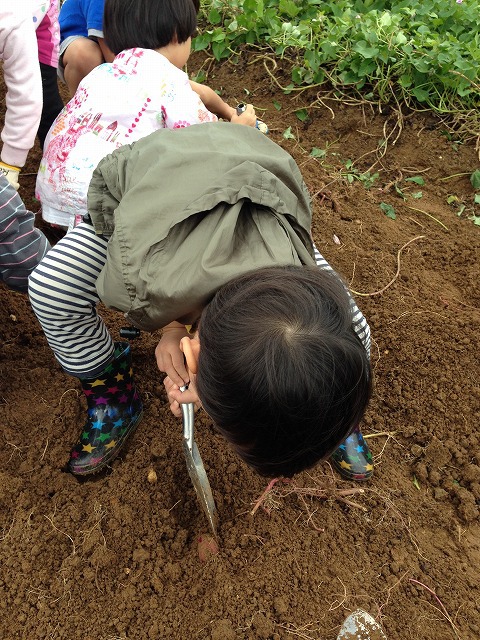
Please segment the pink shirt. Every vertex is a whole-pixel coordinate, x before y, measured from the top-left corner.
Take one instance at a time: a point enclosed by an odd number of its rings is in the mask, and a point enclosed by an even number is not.
[[[33,19],[36,32],[38,47],[38,58],[40,62],[57,69],[58,65],[59,52],[60,32],[58,19],[59,11],[59,0],[48,0],[40,3],[38,9],[34,11]]]

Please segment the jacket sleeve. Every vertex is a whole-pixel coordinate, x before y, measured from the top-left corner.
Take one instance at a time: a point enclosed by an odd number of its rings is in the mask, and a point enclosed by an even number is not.
[[[90,182],[87,195],[87,203],[88,213],[97,235],[111,236],[115,227],[115,212],[122,199],[127,187],[129,158],[136,143],[125,145],[104,157],[99,163],[93,173]]]
[[[0,279],[11,288],[19,291],[26,292],[28,287],[28,276],[40,262],[50,248],[50,244],[42,231],[34,227],[34,214],[26,209],[24,204],[19,195],[4,176],[0,176]]]
[[[7,87],[5,121],[1,136],[3,141],[1,160],[6,163],[21,168],[25,164],[28,153],[34,144],[41,116],[43,101],[41,76],[36,35],[32,17],[23,6],[3,13],[0,28],[0,43],[5,83]]]

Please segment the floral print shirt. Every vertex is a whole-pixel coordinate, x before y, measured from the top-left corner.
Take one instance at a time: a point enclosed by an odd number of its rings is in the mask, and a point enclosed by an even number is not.
[[[162,54],[150,49],[135,48],[121,52],[112,63],[105,63],[96,68],[82,80],[75,94],[55,120],[46,138],[43,157],[39,169],[36,186],[36,196],[41,202],[43,218],[50,223],[72,227],[87,213],[87,191],[92,174],[100,160],[120,146],[132,143],[156,130],[164,128],[174,129],[217,120],[216,116],[208,111],[198,95],[192,89],[186,74],[168,61]]]

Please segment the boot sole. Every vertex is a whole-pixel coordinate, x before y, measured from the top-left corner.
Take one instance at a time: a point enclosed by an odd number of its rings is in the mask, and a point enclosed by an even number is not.
[[[360,482],[364,482],[369,480],[372,478],[374,471],[367,473],[356,474],[354,473],[350,473],[343,468],[337,465],[334,460],[330,460],[329,462],[337,473],[344,479],[348,480],[352,480]]]
[[[96,475],[106,468],[109,464],[117,458],[130,436],[132,435],[143,416],[143,408],[138,416],[131,425],[128,431],[125,435],[122,442],[117,449],[112,451],[110,455],[103,458],[101,463],[92,468],[86,468],[81,470],[72,468],[70,463],[67,464],[69,472],[76,476],[83,477]]]

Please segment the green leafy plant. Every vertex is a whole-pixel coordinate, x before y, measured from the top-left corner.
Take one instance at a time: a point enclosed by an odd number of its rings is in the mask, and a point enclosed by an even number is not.
[[[465,199],[461,200],[456,194],[450,194],[447,198],[447,204],[451,205],[456,208],[456,215],[459,217],[463,217],[473,222],[476,226],[480,226],[480,193],[475,193],[472,200],[469,202]],[[472,174],[470,179],[473,187],[476,189],[480,189],[480,170],[478,170]]]
[[[391,205],[383,202],[381,203],[380,204],[380,209],[384,212],[387,217],[393,220],[397,219],[396,218],[395,208]]]
[[[480,106],[480,30],[480,3],[448,0],[324,0],[202,0],[200,18],[201,33],[193,40],[194,51],[209,49],[215,59],[236,58],[244,46],[252,46],[274,59],[281,59],[291,68],[291,83],[283,88],[286,93],[308,85],[332,87],[339,98],[346,92],[360,95],[363,99],[378,103],[402,103],[408,106],[432,109],[438,113],[462,121],[464,135],[478,135],[480,124],[477,113]],[[462,138],[455,135],[455,145]]]
[[[318,158],[322,159],[326,157],[327,153],[327,148],[323,149],[315,147],[311,149],[310,155],[311,157]]]
[[[308,113],[306,109],[300,109],[295,112],[296,117],[302,122],[304,122],[308,120]]]
[[[331,148],[336,144],[337,140],[336,140],[332,142],[326,142],[324,148],[320,148],[316,147],[312,148],[311,153],[310,151],[310,156],[315,158],[322,159],[326,158],[328,152],[332,153],[332,155],[336,155],[336,153],[330,151]]]
[[[405,186],[400,186],[399,182],[395,182],[394,186],[396,194],[404,200],[407,200],[408,196],[412,197],[414,199],[419,199],[423,197],[423,191],[412,191],[408,189],[409,185],[408,183],[414,183],[415,185],[424,186],[425,182],[422,176],[413,176],[411,177],[405,178],[403,182],[408,184]]]
[[[470,177],[470,181],[472,185],[475,190],[479,190],[480,188],[480,169],[477,169],[472,173]]]
[[[372,174],[369,172],[361,172],[352,164],[354,163],[350,160],[345,161],[345,169],[340,172],[342,177],[346,179],[348,183],[352,184],[356,180],[362,183],[365,189],[369,190],[374,183],[378,178],[380,174],[376,173]]]
[[[425,183],[423,177],[419,176],[415,176],[411,177],[405,178],[405,182],[410,182],[423,186]]]
[[[282,134],[284,139],[296,139],[294,134],[292,132],[291,127],[288,127]]]
[[[454,151],[458,151],[459,146],[464,142],[457,136],[452,132],[447,130],[441,131],[441,132],[443,136],[444,135],[451,145],[451,147]]]

